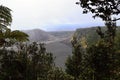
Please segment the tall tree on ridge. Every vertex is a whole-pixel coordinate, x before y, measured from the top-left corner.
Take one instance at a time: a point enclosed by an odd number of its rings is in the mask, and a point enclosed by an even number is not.
[[[107,29],[106,33],[103,33],[99,27],[97,31],[98,33],[101,37],[102,38],[106,38],[106,37],[109,39],[106,39],[109,45],[112,46],[113,44],[116,31],[116,22],[114,22],[120,19],[119,17],[118,19],[112,18],[112,15],[118,15],[120,12],[120,0],[78,0],[80,1],[75,3],[79,5],[83,8],[83,13],[86,14],[89,12],[91,12],[93,14],[93,18],[99,17],[100,18],[104,21],[105,21],[105,26],[106,24]]]
[[[99,28],[96,30],[98,34],[101,38],[101,40],[97,43],[99,44],[92,46],[95,48],[93,48],[88,52],[92,54],[92,58],[91,59],[94,65],[95,66],[93,66],[95,70],[101,69],[103,69],[99,67],[101,66],[105,68],[105,67],[110,70],[107,71],[108,76],[107,74],[106,77],[107,75],[107,80],[111,79],[112,75],[116,73],[114,73],[115,69],[115,61],[114,57],[116,54],[115,55],[114,45],[114,41],[116,34],[116,21],[120,19],[120,18],[117,19],[111,16],[120,14],[120,0],[78,0],[80,1],[75,3],[79,5],[83,8],[83,13],[86,14],[90,12],[93,14],[93,18],[99,17],[100,18],[104,21],[105,21],[105,24],[107,28],[107,29],[104,33],[101,29],[101,27],[97,27]],[[96,74],[99,75],[106,76],[104,75],[101,74],[107,73],[103,71],[102,73],[97,72],[97,71],[94,73],[98,73],[100,74]],[[103,80],[103,78],[98,76],[95,78],[98,80]],[[104,64],[104,60],[102,58],[106,59],[106,61]],[[103,61],[104,65],[100,63],[102,63]],[[99,66],[96,65],[100,64],[99,65]],[[105,77],[104,79],[106,80]],[[108,65],[105,65],[106,64]]]
[[[120,14],[120,0],[78,0],[80,1],[75,3],[79,5],[83,8],[83,14],[86,14],[90,12],[93,14],[93,18],[99,17],[100,18],[104,21],[107,28],[107,29],[104,33],[99,26],[97,30],[96,30],[98,34],[101,38],[101,40],[95,45],[90,47],[88,51],[91,55],[91,62],[93,63],[92,68],[93,69],[95,74],[94,74],[96,78],[94,79],[100,80],[104,80],[108,79],[108,80],[112,79],[116,79],[111,76],[118,74],[119,72],[118,70],[116,74],[116,70],[114,66],[116,65],[116,61],[117,60],[119,62],[117,58],[115,61],[115,58],[116,54],[114,48],[114,44],[116,33],[116,21],[120,19],[120,18],[115,19],[117,18],[115,18],[111,16]],[[103,68],[103,70],[105,67],[107,71],[102,71],[104,72],[99,73],[99,70]],[[104,58],[106,61],[106,62],[103,60]],[[120,65],[118,65],[116,66],[120,66]],[[104,73],[108,72],[107,73],[107,74]],[[100,63],[105,63],[103,64]],[[99,67],[98,65],[99,63]],[[101,66],[103,67],[100,67]],[[107,75],[108,74],[110,75]]]
[[[74,80],[78,80],[80,75],[82,74],[83,62],[83,52],[82,47],[78,40],[76,36],[73,36],[73,40],[71,41],[73,48],[72,55],[68,57],[65,65],[66,65],[66,73],[74,77]]]

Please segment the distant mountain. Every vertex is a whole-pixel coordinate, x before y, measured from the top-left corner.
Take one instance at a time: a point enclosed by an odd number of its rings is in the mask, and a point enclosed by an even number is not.
[[[52,26],[52,24],[47,26],[47,25],[41,28],[42,29],[46,31],[74,31],[79,28],[89,28],[93,26],[91,25],[94,25],[99,26],[97,25],[101,26],[105,24],[99,23],[94,23],[90,21],[89,24],[84,24],[80,23],[76,24],[69,24],[71,23],[65,24],[58,24],[60,25],[56,24],[57,25],[53,24]]]
[[[51,32],[47,32],[52,35],[53,35],[58,38],[64,38],[73,36],[73,35],[75,31],[53,31]]]
[[[41,42],[45,41],[54,40],[56,38],[52,35],[51,35],[48,33],[42,30],[38,29],[35,29],[31,30],[24,30],[23,32],[27,33],[29,36],[29,40],[32,42]]]

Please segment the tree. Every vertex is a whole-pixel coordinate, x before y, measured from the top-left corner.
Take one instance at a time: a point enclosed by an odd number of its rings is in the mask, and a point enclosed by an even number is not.
[[[66,65],[66,73],[74,77],[74,80],[78,80],[80,75],[82,74],[83,62],[83,57],[84,51],[83,53],[82,47],[78,40],[77,40],[76,36],[73,36],[73,40],[71,41],[73,48],[72,56],[70,56],[68,57],[65,65]]]
[[[31,43],[33,44],[26,45],[24,44],[16,45],[18,50],[7,50],[7,48],[0,49],[0,57],[1,55],[0,62],[0,79],[3,80],[34,80],[32,79],[37,80],[47,80],[47,77],[48,73],[52,68],[54,64],[54,59],[52,54],[47,52],[46,51],[45,46],[44,48],[44,44]]]
[[[114,68],[115,64],[115,56],[116,56],[114,48],[114,42],[116,34],[116,21],[120,19],[120,18],[117,19],[112,17],[112,15],[116,15],[120,14],[120,0],[78,0],[80,1],[75,4],[79,4],[83,9],[83,13],[86,14],[89,12],[93,13],[93,18],[99,17],[100,18],[104,21],[105,21],[105,24],[107,28],[107,29],[104,33],[101,29],[101,27],[97,27],[99,28],[96,30],[98,34],[101,38],[100,41],[96,42],[98,43],[96,44],[91,47],[90,46],[90,51],[88,48],[88,53],[91,54],[92,54],[91,59],[91,63],[90,65],[94,64],[94,66],[92,66],[92,68],[95,74],[94,74],[96,78],[94,79],[99,80],[106,80],[115,79],[115,76],[112,75],[116,74],[113,72],[116,71],[115,66]],[[99,71],[103,69],[104,71],[102,72],[103,71]],[[106,68],[107,71],[104,70]]]
[[[65,73],[62,69],[57,67],[53,67],[53,69],[52,69],[48,72],[47,79],[50,80],[74,80],[73,77]]]
[[[0,67],[0,76],[1,74],[0,79],[3,80],[19,80],[23,79],[23,75],[22,74],[24,71],[23,65],[24,66],[17,57],[18,55],[15,51],[11,50],[7,50],[4,48],[2,49],[0,49],[0,57],[1,55],[0,64],[1,64]]]
[[[94,17],[98,17],[102,18],[103,21],[109,21],[114,20],[112,21],[119,20],[119,18],[117,19],[113,19],[112,20],[111,15],[118,15],[120,12],[120,1],[118,0],[78,0],[80,1],[75,3],[78,4],[83,8],[83,13],[85,13],[85,14],[89,12],[91,12],[95,15],[92,17],[96,18]]]
[[[116,80],[119,80],[120,78],[120,31],[118,29],[117,34],[115,38],[115,52],[116,50],[115,54],[117,55],[114,55],[114,61],[115,61],[114,65],[116,65],[115,68],[115,70],[114,71],[117,78]]]
[[[14,40],[22,42],[20,41],[28,41],[28,35],[23,32],[17,30],[13,31],[10,31],[12,30],[7,27],[10,26],[12,22],[12,20],[11,9],[10,9],[7,7],[1,5],[0,8],[0,46],[3,46],[6,42],[7,44],[9,40],[10,42],[9,43],[10,45],[11,41],[14,42],[12,41],[16,42]]]
[[[106,33],[103,33],[100,28],[99,26],[97,33],[102,37],[100,38],[107,38],[106,41],[110,46],[113,45],[115,35],[116,31],[116,26],[115,21],[120,19],[120,18],[116,19],[114,18],[113,20],[112,15],[118,15],[120,12],[120,1],[118,0],[78,0],[80,1],[75,3],[78,4],[83,8],[83,13],[85,14],[89,12],[90,12],[94,14],[93,16],[94,18],[99,17],[104,21],[105,21],[105,22],[107,29]]]
[[[5,28],[11,25],[12,21],[11,9],[10,9],[7,7],[0,5],[0,30]]]
[[[92,69],[92,73],[94,78],[94,80],[110,80],[111,79],[113,75],[111,75],[112,70],[111,65],[111,61],[112,59],[109,53],[108,54],[109,48],[105,45],[104,41],[100,41],[95,45],[90,46],[87,50],[88,55],[89,53],[89,58],[88,58],[89,60],[89,64],[91,69]],[[113,63],[112,64],[113,66]]]
[[[2,42],[0,42],[0,46],[7,45],[5,46],[9,46],[15,43],[16,42],[22,42],[29,41],[28,37],[29,37],[27,34],[21,31],[17,30],[12,31],[8,28],[6,28],[6,31],[4,33],[0,34],[0,39],[1,37]]]
[[[25,62],[26,68],[26,76],[24,76],[26,80],[31,80],[35,79],[33,80],[39,80],[37,79],[42,80],[47,80],[48,71],[51,70],[54,64],[54,59],[52,54],[47,52],[46,51],[46,47],[45,49],[44,44],[38,44],[35,42],[29,45],[21,45],[19,49],[21,51],[18,51],[21,56],[22,54],[21,59],[22,57],[22,62]]]
[[[0,8],[0,34],[1,36],[6,30],[6,28],[11,25],[12,21],[11,9],[10,9],[7,7],[1,5]],[[3,38],[2,39],[0,35],[0,45],[1,44],[5,42],[5,40]]]

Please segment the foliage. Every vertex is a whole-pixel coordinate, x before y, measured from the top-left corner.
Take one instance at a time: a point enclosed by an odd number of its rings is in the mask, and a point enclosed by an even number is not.
[[[120,50],[120,31],[118,29],[116,34],[115,41],[115,48],[116,50]]]
[[[28,38],[29,36],[25,33],[21,31],[17,30],[13,30],[15,31],[11,31],[10,34],[10,39],[14,39],[19,42],[22,42],[30,40]]]
[[[103,19],[105,21],[110,21],[111,20],[110,16],[113,15],[118,15],[120,12],[120,1],[118,0],[78,0],[80,1],[75,4],[79,4],[84,10],[83,9],[83,13],[87,14],[85,13],[91,12],[95,15],[92,17],[99,17]]]
[[[12,20],[11,9],[10,9],[7,7],[0,5],[0,30],[6,28],[6,27],[11,25]]]
[[[101,41],[96,45],[94,45],[88,48],[88,51],[87,49],[89,56],[90,54],[89,58],[90,64],[89,64],[93,72],[94,78],[96,80],[110,80],[112,76],[112,73],[111,73],[113,66],[111,69],[112,58],[110,54],[109,55],[109,51],[111,51],[106,45],[103,41]]]
[[[25,80],[47,80],[48,71],[52,69],[54,62],[53,64],[54,59],[51,53],[47,53],[45,47],[44,49],[44,44],[40,44],[32,43],[34,44],[26,45],[23,44],[17,45],[18,49],[17,51],[11,50],[7,50],[7,47],[0,50],[1,55],[0,56],[1,57],[0,60],[0,74],[1,74],[0,78],[3,80],[22,80],[20,79]]]
[[[89,12],[91,12],[92,13],[94,18],[97,17],[101,18],[104,22],[105,20],[105,25],[107,28],[107,29],[104,33],[101,28],[102,27],[98,27],[98,29],[96,31],[99,36],[100,36],[100,40],[97,41],[97,43],[87,49],[88,53],[86,53],[90,56],[88,58],[90,62],[89,64],[91,68],[90,67],[90,71],[92,68],[93,75],[93,79],[96,80],[116,80],[116,74],[120,73],[118,72],[120,71],[116,72],[118,68],[116,70],[115,66],[120,66],[116,64],[120,63],[119,62],[119,60],[116,56],[115,58],[116,54],[116,50],[115,52],[114,47],[116,45],[114,45],[116,33],[116,21],[120,19],[120,18],[116,19],[111,16],[114,15],[118,15],[120,12],[120,0],[78,0],[80,1],[76,3],[79,4],[83,9],[83,13],[86,14]]]
[[[75,34],[74,32],[75,35],[73,36],[76,36],[80,41],[84,36],[86,38],[87,46],[90,46],[96,43],[100,38],[96,32],[97,27],[92,27],[90,28],[84,28],[80,29],[82,28],[76,30]],[[103,31],[104,26],[102,29]]]
[[[0,46],[7,45],[7,46],[12,44],[16,42],[16,41],[20,42],[24,42],[30,40],[28,38],[29,36],[25,33],[21,31],[17,30],[12,31],[8,28],[6,28],[5,32],[0,34],[0,40],[1,38]]]
[[[118,0],[78,0],[80,1],[76,3],[78,4],[84,9],[83,12],[84,13],[92,12],[94,15],[94,17],[99,17],[105,21],[105,25],[106,25],[107,29],[104,34],[99,26],[97,30],[98,35],[102,38],[106,38],[107,39],[103,39],[109,44],[110,44],[110,47],[114,45],[113,44],[116,32],[116,23],[115,21],[120,19],[112,19],[112,15],[118,15],[120,13],[120,9],[119,4],[120,6],[120,1]]]
[[[82,49],[81,44],[80,44],[75,36],[73,36],[73,39],[71,43],[72,43],[73,49],[72,56],[70,56],[68,57],[65,65],[66,65],[66,72],[70,75],[74,77],[74,80],[77,80],[82,73],[83,61],[83,57],[84,51]]]
[[[77,30],[75,34],[77,35],[75,36],[79,39],[77,40],[81,40],[82,39],[83,41],[81,44],[81,46],[83,42],[85,42],[86,42],[87,39],[87,53],[85,54],[84,55],[85,59],[84,60],[84,69],[82,73],[83,76],[81,78],[80,76],[80,79],[83,78],[83,80],[90,80],[94,79],[97,75],[98,74],[100,75],[100,71],[99,73],[96,74],[95,67],[98,69],[99,68],[101,69],[105,67],[105,66],[110,68],[106,68],[111,70],[109,71],[113,72],[109,74],[113,75],[109,77],[113,78],[112,77],[114,78],[112,79],[118,80],[120,79],[119,75],[120,76],[119,72],[120,72],[119,66],[120,68],[120,47],[119,43],[120,43],[119,37],[120,31],[119,32],[120,28],[119,25],[117,29],[116,33],[117,31],[115,38],[115,43],[114,48],[109,48],[109,44],[105,44],[107,43],[102,39],[99,38],[97,34],[95,34],[95,29],[97,28],[87,28],[83,30],[85,31],[83,32],[82,33],[83,29],[81,29]],[[101,70],[102,71],[104,72],[102,73],[101,74],[101,78],[103,77],[104,79],[104,75],[106,78],[105,73],[107,73],[103,70],[105,69]],[[85,34],[85,38],[87,38],[84,40],[84,37],[81,37],[83,33],[83,35]],[[100,28],[103,30],[101,31],[105,31],[105,27]],[[92,40],[93,41],[95,41],[94,45],[93,43]],[[100,66],[104,66],[102,67],[98,67],[98,65]],[[84,76],[86,76],[84,79],[83,75]],[[109,56],[113,56],[112,58]],[[109,66],[107,65],[105,64],[109,64]],[[84,33],[88,33],[89,34],[86,34]],[[104,57],[106,56],[107,58]],[[109,62],[110,60],[110,64]],[[107,59],[108,58],[110,59]]]
[[[11,9],[10,9],[7,7],[1,5],[0,8],[0,46],[2,46],[6,44],[7,43],[11,44],[12,43],[16,40],[17,41],[21,42],[28,41],[28,35],[22,32],[17,30],[13,31],[10,31],[12,30],[7,27],[10,26],[12,22],[12,20]]]
[[[23,75],[24,69],[22,64],[19,60],[18,58],[17,60],[17,56],[16,52],[15,52],[11,50],[12,51],[7,51],[6,49],[2,49],[1,51],[0,49],[0,58],[1,56],[0,62],[1,66],[0,67],[0,76],[1,74],[0,79],[3,80],[11,80],[9,79],[14,80],[14,79],[18,80],[23,78],[22,73]]]
[[[74,80],[73,77],[65,73],[61,68],[55,67],[49,71],[47,77],[48,80]]]

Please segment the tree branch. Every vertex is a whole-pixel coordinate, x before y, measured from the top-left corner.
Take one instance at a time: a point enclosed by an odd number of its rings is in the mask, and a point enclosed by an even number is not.
[[[120,18],[118,18],[116,19],[111,20],[114,21],[120,20]]]

